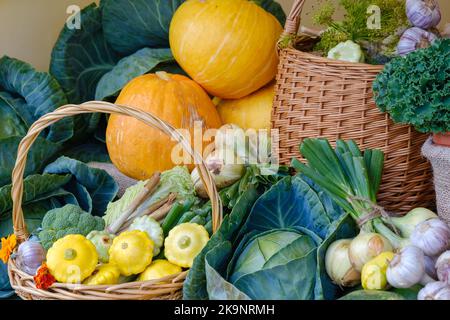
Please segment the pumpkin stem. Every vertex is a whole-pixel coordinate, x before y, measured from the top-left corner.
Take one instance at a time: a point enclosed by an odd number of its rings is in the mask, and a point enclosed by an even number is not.
[[[157,71],[156,74],[159,78],[166,81],[170,81],[171,79],[167,72],[163,71]]]

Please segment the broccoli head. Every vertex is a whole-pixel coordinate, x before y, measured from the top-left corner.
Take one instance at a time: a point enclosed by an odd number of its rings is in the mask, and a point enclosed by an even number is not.
[[[42,229],[38,235],[41,241],[42,246],[47,250],[59,239],[69,234],[80,234],[85,236],[90,232],[94,230],[103,230],[105,226],[105,222],[101,217],[97,217],[85,212],[80,207],[69,204],[61,208],[53,209],[47,212],[42,221]]]

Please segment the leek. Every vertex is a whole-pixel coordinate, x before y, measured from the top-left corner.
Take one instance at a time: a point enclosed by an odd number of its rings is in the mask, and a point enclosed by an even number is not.
[[[305,139],[300,148],[300,152],[307,161],[307,165],[294,158],[292,162],[292,166],[317,184],[359,224],[364,221],[360,227],[368,232],[376,232],[386,237],[394,247],[402,247],[408,241],[396,234],[388,219],[384,219],[380,216],[369,217],[373,212],[381,209],[377,204],[376,196],[380,188],[384,162],[384,155],[382,151],[377,149],[369,149],[362,152],[354,140],[346,141],[338,140],[334,150],[327,139]]]

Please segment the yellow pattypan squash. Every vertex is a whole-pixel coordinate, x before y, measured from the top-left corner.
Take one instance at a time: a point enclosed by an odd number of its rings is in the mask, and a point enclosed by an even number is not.
[[[362,269],[361,275],[361,279],[362,287],[367,290],[381,290],[386,289],[388,284],[387,279],[386,273],[389,263],[394,257],[394,253],[389,251],[380,254],[365,264]]]
[[[147,266],[151,263],[153,255],[154,244],[147,234],[148,233],[138,230],[131,231],[125,231],[115,238],[114,238],[113,243],[109,250],[110,263],[117,265],[122,275],[127,276],[134,274],[138,274],[144,271]]]
[[[193,223],[182,223],[171,230],[165,240],[165,255],[168,261],[181,267],[191,268],[194,259],[200,252],[209,240],[209,235],[206,229],[201,225]]]
[[[48,251],[47,254],[47,265],[51,274],[53,275],[58,282],[65,283],[80,283],[92,274],[98,262],[98,255],[94,245],[82,235],[75,234],[71,235],[68,235],[56,241]]]
[[[166,260],[160,259],[154,261],[148,266],[144,272],[140,274],[137,281],[145,281],[163,278],[164,277],[175,274],[179,273],[183,270],[180,266],[173,264]]]
[[[93,274],[84,281],[84,284],[89,285],[99,285],[116,284],[119,282],[120,272],[119,268],[116,265],[108,263],[109,264],[104,264],[97,267]]]

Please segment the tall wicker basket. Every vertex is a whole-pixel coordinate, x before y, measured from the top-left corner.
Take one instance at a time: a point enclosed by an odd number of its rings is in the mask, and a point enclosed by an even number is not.
[[[30,128],[28,132],[19,145],[17,158],[12,177],[12,183],[13,217],[14,231],[19,243],[27,239],[28,235],[21,206],[23,194],[23,176],[26,164],[27,153],[42,130],[63,118],[80,114],[96,112],[131,116],[164,133],[180,143],[195,161],[197,167],[212,205],[212,223],[214,233],[222,222],[222,208],[219,196],[216,189],[214,181],[200,155],[192,149],[190,143],[174,128],[151,114],[125,106],[120,106],[104,102],[89,102],[81,105],[68,105],[61,107],[37,120]],[[92,286],[88,285],[55,283],[47,290],[37,289],[32,276],[28,275],[17,267],[15,259],[11,257],[8,264],[8,269],[10,281],[17,294],[23,299],[42,300],[46,299],[65,300],[120,300],[143,299],[181,299],[183,282],[188,271],[155,280],[139,282],[133,282],[114,285],[102,285]]]
[[[274,143],[281,164],[288,164],[293,157],[300,158],[299,145],[305,138],[322,137],[327,138],[333,143],[338,139],[353,139],[363,148],[380,148],[386,153],[386,159],[382,187],[378,195],[379,203],[389,210],[404,213],[417,206],[433,207],[434,197],[431,168],[426,159],[421,156],[421,147],[428,136],[416,132],[411,126],[394,124],[387,115],[378,110],[372,97],[372,83],[378,73],[382,70],[383,66],[343,62],[320,57],[288,47],[279,51],[280,58],[272,118],[272,128],[280,130],[278,144]],[[300,25],[300,17],[305,0],[296,0],[287,20],[283,36],[296,36]]]

